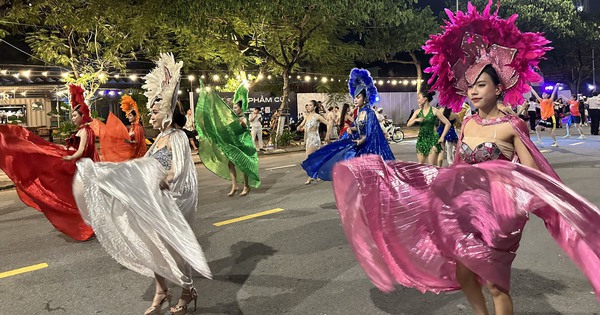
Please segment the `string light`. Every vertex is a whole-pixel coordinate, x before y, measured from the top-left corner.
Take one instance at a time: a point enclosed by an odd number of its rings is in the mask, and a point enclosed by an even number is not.
[[[320,80],[324,83],[327,83],[328,81],[329,80],[325,77],[324,77]]]
[[[135,74],[133,74],[129,76],[129,79],[132,81],[136,81],[138,78],[139,77]]]
[[[61,75],[62,78],[67,78],[69,76],[69,72],[62,72]]]
[[[119,79],[120,75],[119,74],[117,74],[113,76],[115,77],[113,78]]]
[[[29,78],[30,74],[31,74],[31,70],[25,70],[27,71],[22,71],[21,73],[24,77]]]
[[[190,82],[193,82],[195,80],[195,76],[193,75],[188,75],[188,77],[187,77]]]
[[[7,70],[5,69],[1,70],[0,72],[2,75],[6,75],[7,74]]]
[[[306,75],[304,79],[306,82],[310,82],[311,78],[311,77],[307,75],[307,77]]]
[[[48,75],[48,71],[44,71],[43,73],[42,71],[42,75],[45,77],[49,76]]]
[[[196,93],[200,93],[201,91],[201,89],[200,88],[196,88],[195,92],[196,90]]]
[[[214,74],[216,75],[213,75],[213,81],[217,81],[217,83],[220,79],[219,75],[218,74]]]
[[[98,79],[101,80],[102,80],[106,79],[107,75],[105,73],[101,73],[98,75]]]
[[[270,75],[269,74],[267,78],[270,80],[272,79],[272,76]]]

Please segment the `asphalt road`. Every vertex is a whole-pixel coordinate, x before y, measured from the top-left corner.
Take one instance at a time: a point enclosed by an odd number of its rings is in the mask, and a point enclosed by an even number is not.
[[[214,281],[195,277],[199,297],[197,314],[470,314],[470,309],[462,293],[439,294],[422,294],[416,290],[399,287],[390,294],[381,293],[370,283],[356,262],[343,234],[329,181],[305,186],[306,175],[299,166],[304,157],[303,152],[283,155],[261,157],[260,166],[263,186],[245,197],[227,197],[229,183],[218,178],[198,164],[200,197],[197,220],[192,225],[205,252],[214,275]],[[122,267],[107,255],[97,241],[75,242],[63,236],[48,223],[42,214],[23,205],[14,190],[0,191],[0,273],[46,262],[45,268],[0,279],[0,314],[141,314],[150,304],[154,288],[152,279],[141,276]],[[512,290],[516,314],[600,314],[600,307],[587,280],[554,243],[540,220],[532,216],[526,228],[517,257],[513,265]],[[600,205],[600,137],[589,137],[584,142],[576,139],[562,140],[558,148],[550,148],[550,141],[546,136],[542,147],[546,156],[566,183],[596,205]],[[414,139],[391,146],[398,159],[415,161]],[[213,223],[277,208],[285,210],[260,217],[220,226]]]

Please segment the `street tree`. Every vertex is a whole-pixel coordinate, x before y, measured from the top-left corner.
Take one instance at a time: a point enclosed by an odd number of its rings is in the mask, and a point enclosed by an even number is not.
[[[68,83],[82,84],[91,96],[102,83],[106,82],[108,72],[120,72],[125,70],[128,62],[135,59],[141,53],[151,29],[144,20],[144,15],[136,14],[136,7],[128,2],[122,1],[98,0],[89,1],[81,0],[42,0],[38,1],[15,1],[4,16],[6,20],[26,25],[11,29],[16,34],[23,34],[34,56],[54,66],[59,66],[69,70],[69,75],[64,79]]]
[[[426,58],[422,54],[418,54],[428,37],[439,29],[439,23],[430,8],[427,7],[423,9],[403,10],[397,10],[399,16],[391,20],[387,17],[384,19],[375,20],[372,24],[364,29],[364,43],[366,51],[364,58],[365,62],[380,61],[390,64],[405,64],[414,65],[417,79],[417,91],[421,91],[423,73],[422,68],[422,58]]]
[[[562,82],[566,82],[574,93],[581,91],[581,85],[584,80],[589,79],[592,74],[592,52],[600,40],[600,20],[597,16],[578,10],[573,0],[543,0],[531,1],[503,0],[500,9],[500,15],[504,17],[517,13],[519,17],[516,21],[521,31],[542,32],[547,39],[552,41],[551,45],[554,49],[546,54],[547,60],[540,63],[540,68],[546,78],[550,77]],[[472,2],[482,8],[487,4],[488,0],[476,0]]]

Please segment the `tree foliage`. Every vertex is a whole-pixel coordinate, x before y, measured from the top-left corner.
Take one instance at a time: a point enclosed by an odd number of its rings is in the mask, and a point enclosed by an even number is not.
[[[415,66],[417,77],[417,92],[421,89],[422,70],[420,58],[417,57],[417,53],[431,34],[436,32],[439,27],[439,23],[428,6],[424,9],[419,9],[399,11],[398,17],[391,21],[384,19],[375,20],[372,26],[366,28],[364,32],[364,39],[365,49],[367,53],[364,58],[366,62],[377,61],[381,61],[388,63],[410,64]]]
[[[600,39],[600,27],[598,17],[578,10],[573,0],[539,0],[533,1],[511,0],[503,0],[500,9],[500,15],[506,18],[514,13],[518,13],[519,17],[516,22],[521,31],[539,32],[544,33],[545,37],[552,41],[550,45],[555,48],[547,54],[547,60],[539,64],[545,77],[555,78],[570,85],[571,91],[580,92],[582,81],[589,78],[592,73],[592,49],[597,46]],[[487,4],[487,0],[477,0],[472,1],[481,8]]]
[[[93,93],[106,79],[106,73],[110,71],[124,71],[128,61],[134,60],[147,40],[147,35],[153,29],[143,22],[143,15],[136,15],[136,6],[124,1],[96,0],[92,1],[80,0],[42,0],[29,2],[16,2],[7,10],[6,19],[31,26],[13,28],[14,33],[23,33],[34,55],[52,65],[58,65],[70,70],[70,75],[66,80],[70,83],[76,83],[84,85],[88,91]]]

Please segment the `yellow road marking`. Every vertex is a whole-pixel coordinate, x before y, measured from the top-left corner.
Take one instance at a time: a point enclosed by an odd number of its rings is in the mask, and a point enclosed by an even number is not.
[[[12,270],[0,273],[0,279],[3,278],[12,276],[20,274],[37,270],[42,269],[48,267],[48,263],[42,263],[30,266]]]
[[[283,211],[284,209],[280,208],[277,208],[273,209],[257,213],[240,217],[224,221],[219,222],[212,224],[215,226],[221,226],[246,220],[271,214]]]
[[[578,145],[584,144],[586,142],[577,142],[575,143],[569,144],[573,146]]]
[[[543,153],[547,153],[552,151],[550,150],[542,150],[539,152]]]

